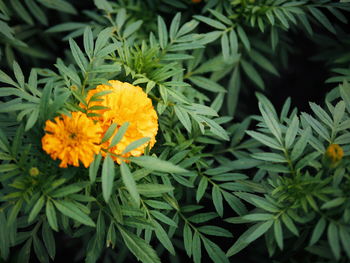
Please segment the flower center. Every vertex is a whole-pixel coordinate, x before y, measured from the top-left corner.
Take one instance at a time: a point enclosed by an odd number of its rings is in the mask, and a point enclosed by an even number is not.
[[[73,132],[69,134],[69,138],[72,139],[76,139],[77,135],[75,132]]]

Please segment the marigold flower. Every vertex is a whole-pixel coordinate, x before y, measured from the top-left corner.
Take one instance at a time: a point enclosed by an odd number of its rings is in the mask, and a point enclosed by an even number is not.
[[[71,117],[64,115],[55,118],[54,122],[50,120],[46,121],[45,129],[46,133],[42,140],[42,148],[50,155],[52,159],[56,160],[57,158],[61,160],[60,167],[66,168],[68,164],[78,167],[80,160],[86,168],[90,165],[94,158],[94,155],[99,153],[101,147],[100,145],[102,130],[99,124],[90,119],[82,112],[72,112]]]
[[[326,155],[329,160],[334,164],[341,160],[343,157],[344,153],[342,148],[337,144],[332,144],[330,145],[329,145],[326,151]]]
[[[145,147],[149,144],[151,149],[156,141],[155,137],[158,130],[158,117],[156,112],[153,107],[151,99],[148,98],[146,93],[138,86],[134,86],[128,83],[115,80],[111,80],[108,85],[99,85],[94,89],[88,92],[86,100],[89,104],[89,107],[96,106],[101,106],[108,107],[108,110],[95,110],[91,112],[100,114],[100,117],[94,117],[92,118],[99,121],[104,132],[106,132],[112,123],[117,123],[118,127],[115,132],[116,133],[119,127],[126,122],[129,122],[129,126],[121,141],[116,145],[107,150],[110,152],[125,157],[143,155]],[[149,137],[150,141],[146,143],[126,154],[122,155],[122,153],[126,146],[135,141],[144,137]],[[101,101],[95,101],[89,102],[91,97],[98,92],[104,91],[106,90],[111,90],[112,92],[101,97]],[[108,148],[113,137],[113,135],[110,140],[102,146],[105,150]],[[120,162],[119,158],[112,156],[115,161]]]

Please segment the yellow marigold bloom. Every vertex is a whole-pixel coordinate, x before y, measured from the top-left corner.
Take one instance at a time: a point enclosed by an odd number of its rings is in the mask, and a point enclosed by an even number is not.
[[[332,144],[330,145],[329,145],[326,151],[326,155],[329,160],[333,163],[336,163],[342,159],[344,154],[343,149],[337,144]]]
[[[93,120],[89,119],[83,112],[73,112],[71,117],[64,115],[55,118],[54,122],[50,120],[46,121],[45,129],[46,133],[42,140],[42,148],[50,155],[52,159],[56,160],[57,158],[61,160],[60,167],[66,168],[68,164],[78,167],[79,165],[79,161],[81,161],[85,167],[88,167],[94,159],[94,154],[98,154],[101,147],[100,145],[102,130],[99,124],[95,124]]]
[[[99,117],[92,118],[99,121],[104,132],[106,132],[112,123],[116,123],[118,127],[115,132],[116,133],[119,127],[126,122],[129,122],[129,126],[121,141],[116,145],[108,150],[108,151],[117,155],[121,155],[126,146],[135,141],[144,137],[149,137],[150,141],[146,143],[126,154],[122,155],[124,157],[143,155],[145,147],[149,144],[152,148],[156,141],[155,137],[158,130],[158,117],[156,112],[153,107],[151,99],[148,98],[146,93],[138,86],[134,86],[128,83],[115,80],[111,80],[108,85],[99,85],[94,89],[88,92],[86,100],[88,103],[92,96],[98,92],[109,90],[113,92],[101,97],[101,101],[94,101],[89,103],[89,107],[96,106],[101,106],[108,107],[108,110],[97,110],[91,112],[100,114]],[[107,143],[102,146],[103,148],[107,149],[111,142],[111,138]],[[115,161],[120,162],[119,158],[111,156]]]

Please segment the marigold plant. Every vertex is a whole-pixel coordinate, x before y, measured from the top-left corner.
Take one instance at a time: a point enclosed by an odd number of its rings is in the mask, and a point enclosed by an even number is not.
[[[350,4],[348,0],[98,0],[91,1],[45,0],[0,0],[0,262],[88,262],[129,262],[157,263],[164,262],[225,263],[234,262],[257,263],[315,262],[324,263],[345,263],[350,261],[350,60],[349,51],[350,35],[348,23]]]

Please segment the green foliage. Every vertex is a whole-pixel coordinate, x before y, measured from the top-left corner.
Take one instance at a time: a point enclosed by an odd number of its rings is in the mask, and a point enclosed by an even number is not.
[[[230,262],[240,251],[265,238],[264,255],[268,254],[275,262],[286,262],[282,255],[305,254],[305,262],[345,262],[349,260],[350,228],[350,147],[350,101],[349,38],[342,29],[350,6],[346,1],[235,0],[231,1],[208,0],[197,3],[185,0],[116,0],[93,0],[94,7],[82,11],[84,4],[62,0],[0,0],[0,66],[0,81],[3,85],[0,90],[0,258],[10,262],[48,262],[56,260],[57,232],[82,240],[76,255],[83,255],[86,262],[129,262],[132,257],[146,263],[165,261]],[[82,111],[89,117],[100,117],[94,111],[109,108],[93,105],[111,91],[96,92],[87,102],[86,93],[113,78],[139,86],[146,92],[157,112],[159,123],[157,142],[151,150],[148,145],[142,157],[121,157],[116,164],[109,153],[96,154],[89,168],[79,167],[59,168],[57,160],[53,160],[41,149],[45,122],[63,114],[69,115],[73,111]],[[322,49],[313,59],[323,62],[329,71],[326,82],[333,86],[322,105],[310,102],[309,114],[291,108],[291,100],[287,99],[279,113],[265,95],[257,92],[259,115],[249,116],[254,89],[270,93],[271,81],[282,76],[289,64],[289,56],[297,52],[292,35],[300,34]],[[119,144],[130,126],[130,122],[111,124],[100,143],[111,141],[110,148]],[[123,155],[150,141],[148,136],[125,145]]]

